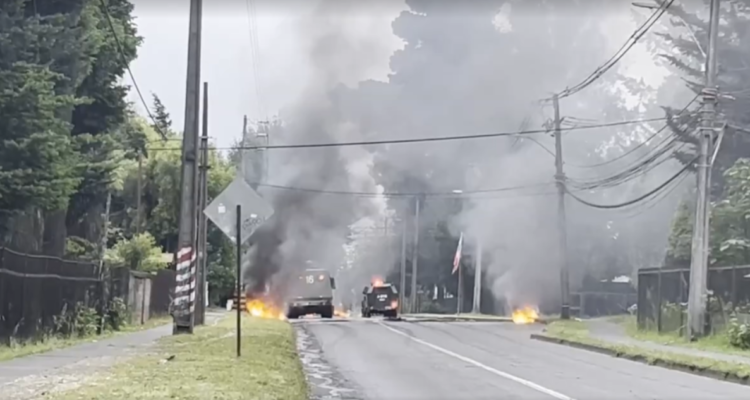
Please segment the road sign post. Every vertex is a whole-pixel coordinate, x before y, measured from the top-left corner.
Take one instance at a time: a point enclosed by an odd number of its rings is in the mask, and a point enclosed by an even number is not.
[[[236,334],[237,338],[236,343],[236,349],[237,357],[241,357],[241,302],[240,302],[242,286],[241,281],[241,271],[242,259],[241,261],[242,252],[241,237],[242,215],[241,211],[242,207],[238,204],[236,207],[236,239],[237,244],[236,248],[237,254],[237,268],[236,272],[237,278],[236,288],[237,292],[236,301],[237,301],[236,322]]]
[[[237,357],[241,357],[241,316],[242,268],[242,247],[259,227],[263,225],[274,213],[273,208],[252,188],[246,183],[243,177],[239,176],[218,196],[205,208],[204,213],[225,235],[236,244],[237,263],[236,268],[236,300],[237,304],[236,321],[236,351]]]

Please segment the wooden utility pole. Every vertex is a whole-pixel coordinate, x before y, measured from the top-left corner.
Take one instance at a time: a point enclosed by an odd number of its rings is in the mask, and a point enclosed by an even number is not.
[[[178,250],[175,257],[176,273],[173,334],[188,333],[192,334],[194,326],[196,250],[197,240],[197,207],[198,143],[200,87],[201,40],[202,20],[202,0],[190,0],[190,11],[185,110],[184,127],[182,147],[182,158],[180,192],[180,206],[178,240]]]
[[[141,150],[138,150],[138,154],[137,189],[137,201],[136,230],[136,234],[140,234],[142,227],[142,198],[143,176],[143,154]]]
[[[559,98],[556,93],[552,98],[554,111],[555,162],[556,171],[555,176],[558,197],[557,212],[557,223],[558,249],[557,256],[559,264],[561,299],[561,319],[570,319],[569,286],[568,258],[567,239],[566,212],[565,206],[566,178],[563,169],[562,140],[560,111],[559,106]]]
[[[205,322],[206,302],[207,274],[207,217],[202,211],[208,206],[208,197],[207,188],[209,164],[208,151],[208,84],[204,81],[203,88],[203,105],[202,124],[201,149],[199,183],[198,232],[198,283],[198,292],[196,298],[198,299],[196,320],[196,324],[203,325]]]
[[[714,144],[717,94],[716,82],[717,70],[717,43],[719,23],[720,0],[711,0],[710,7],[709,38],[706,63],[705,86],[702,92],[703,102],[703,107],[699,153],[697,164],[697,190],[696,213],[693,232],[691,251],[690,284],[688,303],[687,333],[690,340],[705,335],[706,320],[709,241],[711,167],[710,155]]]

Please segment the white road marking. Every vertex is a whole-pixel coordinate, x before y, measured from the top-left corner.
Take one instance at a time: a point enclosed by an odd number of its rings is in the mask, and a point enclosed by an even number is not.
[[[379,325],[395,333],[408,338],[418,343],[449,356],[482,369],[493,374],[520,384],[527,387],[555,398],[559,400],[575,400],[568,396],[530,381],[496,369],[481,363],[475,360],[461,355],[441,347],[417,338],[387,325],[381,322],[378,322]]]

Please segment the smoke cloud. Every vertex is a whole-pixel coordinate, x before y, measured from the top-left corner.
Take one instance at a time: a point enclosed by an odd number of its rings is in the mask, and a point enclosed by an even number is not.
[[[371,22],[376,2],[321,2],[312,14],[295,22],[313,71],[300,99],[281,114],[283,125],[272,133],[272,143],[316,143],[455,135],[540,128],[553,116],[549,104],[537,101],[583,79],[625,41],[631,32],[624,28],[621,37],[604,33],[606,26],[623,14],[623,7],[612,2],[574,2],[554,8],[544,2],[495,1],[447,2],[409,0],[408,7],[392,24],[393,32],[405,41],[404,49],[393,52],[380,35],[353,37],[346,26]],[[562,255],[557,253],[553,139],[548,133],[529,137],[374,147],[339,147],[271,152],[270,182],[276,184],[330,191],[419,192],[482,191],[459,199],[427,195],[420,221],[420,271],[424,271],[426,287],[435,277],[450,274],[450,256],[437,254],[439,246],[430,234],[444,225],[456,239],[463,231],[470,246],[481,241],[488,286],[501,305],[554,304],[559,300],[559,266]],[[358,246],[349,239],[352,225],[367,230],[390,214],[405,222],[410,218],[407,200],[349,196],[269,189],[262,193],[273,202],[277,216],[258,236],[247,271],[252,280],[264,283],[281,272],[305,267],[307,259],[334,272],[345,267]],[[568,261],[574,290],[585,274],[601,276],[624,273],[661,261],[671,218],[681,187],[650,207],[598,211],[566,199],[569,242]],[[622,75],[617,67],[584,91],[560,102],[566,128],[662,115],[652,95],[633,100],[633,92],[658,92],[658,87]],[[564,133],[565,171],[572,183],[599,180],[633,166],[648,149],[599,168],[587,167],[622,152],[622,145],[647,135],[659,126],[635,125]],[[632,199],[662,183],[678,169],[676,162],[665,162],[648,173],[618,186],[579,191],[579,195],[592,203],[613,204]],[[399,239],[385,238],[389,251],[370,255],[370,268],[350,267],[346,290],[375,274],[386,275],[397,264]],[[373,67],[389,57],[392,73],[386,82],[361,81]],[[626,56],[623,65],[638,62]],[[398,6],[385,1],[390,12]],[[516,187],[508,191],[491,190]]]

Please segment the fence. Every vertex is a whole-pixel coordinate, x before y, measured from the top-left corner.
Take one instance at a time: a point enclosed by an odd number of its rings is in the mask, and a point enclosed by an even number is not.
[[[55,331],[69,331],[75,328],[62,316],[81,308],[96,309],[101,305],[99,301],[102,288],[97,266],[92,263],[65,260],[53,257],[24,254],[0,247],[0,339],[7,342],[12,338],[31,338]]]
[[[83,327],[74,323],[82,318],[98,321],[97,314],[103,310],[103,286],[97,263],[59,259],[55,257],[26,254],[0,247],[0,342],[9,343],[11,339],[18,340],[32,339],[54,333],[71,334],[76,330],[92,328],[93,323]],[[164,270],[155,275],[134,272],[126,268],[113,268],[109,285],[110,298],[120,297],[125,301],[131,324],[141,324],[155,316],[167,315],[170,310],[171,294],[174,283],[174,271]]]
[[[638,298],[637,321],[639,329],[649,329],[661,332],[682,332],[687,320],[686,311],[690,278],[689,268],[650,268],[638,270]],[[713,331],[721,330],[733,312],[746,313],[750,310],[750,266],[709,267],[708,276],[708,284],[709,296],[706,316],[709,329]]]

